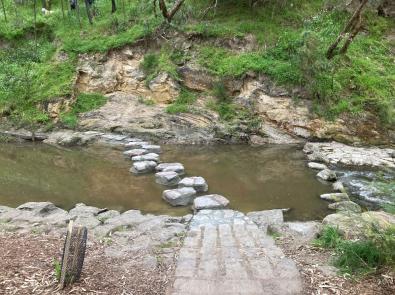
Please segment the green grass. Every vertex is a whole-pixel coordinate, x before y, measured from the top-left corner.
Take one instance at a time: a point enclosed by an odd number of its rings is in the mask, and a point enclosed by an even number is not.
[[[61,122],[66,126],[70,128],[76,128],[78,121],[78,115],[81,113],[87,112],[98,108],[102,106],[106,103],[107,100],[108,99],[101,94],[97,93],[82,93],[77,96],[76,101],[72,107],[72,110],[68,112],[61,115]]]
[[[336,228],[330,227],[325,227],[320,236],[314,243],[317,246],[335,250],[335,256],[332,263],[341,271],[339,272],[355,275],[363,275],[374,272],[385,266],[395,267],[395,228],[390,228],[384,231],[374,230],[370,237],[365,240],[360,240],[354,241],[344,240]]]
[[[178,57],[176,52],[169,48],[168,49],[165,45],[160,52],[151,52],[144,55],[144,58],[140,66],[144,71],[147,76],[146,79],[147,85],[151,81],[160,73],[164,72],[169,74],[173,79],[178,80],[179,76],[177,71],[177,67],[175,63],[176,58]]]
[[[184,88],[182,88],[178,97],[175,101],[166,108],[166,112],[170,114],[174,114],[190,112],[191,110],[191,105],[195,102],[197,98],[195,94],[192,92]]]

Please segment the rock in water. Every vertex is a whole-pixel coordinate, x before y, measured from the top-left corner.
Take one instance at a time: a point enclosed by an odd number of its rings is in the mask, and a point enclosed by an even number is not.
[[[156,168],[157,164],[155,161],[137,161],[139,162],[134,162],[132,167],[130,170],[130,172],[136,174],[140,174],[147,173],[155,171],[155,166]]]
[[[159,162],[160,159],[158,154],[154,153],[149,153],[144,155],[138,156],[136,156],[132,157],[132,161],[136,161],[134,162],[141,161],[152,161]]]
[[[178,184],[179,187],[192,187],[198,192],[204,192],[208,191],[208,187],[207,183],[203,177],[185,177],[187,178],[183,178]]]
[[[338,191],[344,193],[346,193],[346,191],[344,186],[342,182],[341,181],[337,181],[335,182],[334,182],[332,186],[333,190]]]
[[[328,168],[325,164],[314,162],[309,162],[308,165],[309,168],[314,169],[321,170],[328,169]]]
[[[124,145],[126,149],[133,148],[142,148],[142,146],[147,145],[148,145],[148,142],[137,141],[135,142],[129,142]]]
[[[337,178],[336,173],[334,171],[327,169],[325,169],[321,171],[317,174],[317,178],[318,177],[324,180],[329,181],[335,181]]]
[[[156,183],[163,185],[169,186],[173,186],[178,184],[180,180],[180,178],[177,172],[171,171],[167,171],[169,172],[159,172],[155,174],[156,178]]]
[[[229,204],[229,200],[224,197],[220,195],[214,194],[210,195],[207,195],[195,198],[193,204],[193,208],[194,210],[213,209],[224,209]]]
[[[196,194],[196,192],[193,188],[187,187],[183,187],[185,188],[181,188],[169,190],[165,190],[163,193],[162,198],[172,205],[173,206],[184,206],[190,204],[194,198]]]
[[[140,148],[147,150],[150,153],[161,153],[161,147],[158,145],[152,145],[146,144],[148,145],[144,145]]]
[[[320,198],[325,200],[334,202],[349,201],[349,196],[345,193],[327,193],[329,194],[324,194],[320,195]]]
[[[180,175],[183,175],[185,172],[184,166],[180,163],[160,163],[156,168],[157,171],[160,172],[165,172],[172,171],[176,172]]]
[[[342,201],[334,203],[328,205],[328,208],[334,210],[341,211],[345,211],[359,213],[362,211],[360,206],[357,204],[351,201]]]
[[[130,149],[132,150],[125,151],[123,154],[127,157],[131,157],[144,155],[148,153],[148,151],[144,149]]]

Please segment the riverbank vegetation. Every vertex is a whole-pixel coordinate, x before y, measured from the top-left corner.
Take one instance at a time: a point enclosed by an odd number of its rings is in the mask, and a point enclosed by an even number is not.
[[[333,264],[343,273],[354,275],[365,275],[371,273],[378,272],[385,267],[389,267],[395,269],[395,228],[390,228],[384,231],[374,230],[367,239],[356,240],[354,241],[344,239],[336,228],[328,226],[324,228],[319,238],[313,243],[317,246],[334,250],[335,254],[333,261]]]
[[[317,114],[332,119],[344,113],[357,115],[364,111],[371,111],[379,117],[383,125],[394,124],[395,94],[394,41],[393,35],[394,19],[379,16],[374,10],[364,9],[360,33],[354,38],[345,54],[338,54],[329,60],[325,54],[352,15],[338,5],[341,1],[312,0],[274,1],[215,1],[216,7],[210,0],[188,1],[167,1],[167,16],[171,12],[172,2],[183,2],[170,20],[164,16],[160,0],[155,7],[151,1],[131,0],[114,1],[116,7],[115,12],[112,1],[96,0],[87,6],[81,0],[75,9],[71,9],[68,1],[54,0],[41,11],[41,3],[32,0],[18,1],[3,0],[4,6],[0,15],[0,114],[19,124],[48,124],[51,120],[41,105],[60,97],[74,97],[73,86],[79,54],[103,52],[149,38],[162,38],[166,43],[166,33],[176,33],[202,40],[194,47],[193,52],[180,50],[164,46],[161,51],[147,54],[142,67],[148,74],[147,82],[161,71],[165,71],[178,80],[177,66],[185,60],[193,60],[219,79],[230,78],[239,78],[251,71],[268,75],[274,81],[290,89],[303,88],[314,103],[314,109]],[[232,104],[219,101],[211,105],[223,118],[232,113]],[[226,41],[234,38],[247,40],[240,52],[225,45]],[[188,111],[182,92],[179,101],[168,108],[168,112]]]

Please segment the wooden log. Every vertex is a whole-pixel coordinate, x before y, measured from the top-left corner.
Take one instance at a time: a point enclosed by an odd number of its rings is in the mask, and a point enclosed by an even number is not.
[[[62,261],[61,266],[61,274],[59,283],[61,290],[68,285],[78,281],[81,275],[85,254],[86,249],[87,235],[87,227],[75,226],[73,225],[73,221],[70,221],[64,245]]]

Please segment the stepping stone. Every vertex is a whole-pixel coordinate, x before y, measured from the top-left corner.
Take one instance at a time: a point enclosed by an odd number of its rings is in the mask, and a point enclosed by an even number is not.
[[[125,151],[123,154],[128,157],[140,156],[148,153],[148,151],[144,149],[130,149],[132,150]]]
[[[159,172],[155,174],[156,179],[156,183],[163,185],[169,186],[173,186],[178,184],[180,180],[179,174],[173,171],[169,171],[167,172]]]
[[[148,154],[137,156],[132,157],[132,160],[136,162],[141,161],[152,161],[159,162],[159,155],[155,153],[148,153]]]
[[[128,142],[143,142],[143,140],[138,138],[126,138],[125,141]]]
[[[327,193],[329,194],[324,194],[320,195],[320,198],[325,200],[334,202],[349,201],[349,198],[348,194],[344,193]]]
[[[163,193],[162,198],[172,205],[173,206],[185,206],[191,203],[192,203],[193,200],[196,194],[196,192],[193,188],[187,187],[183,187],[185,188],[181,188],[169,190],[165,190]]]
[[[317,174],[317,178],[318,177],[326,181],[336,181],[337,177],[335,172],[331,170],[327,169],[325,169],[321,171]]]
[[[141,148],[145,149],[150,153],[161,153],[161,147],[159,145],[155,145],[145,144],[147,145],[143,145]]]
[[[194,199],[193,205],[193,209],[199,211],[197,210],[210,209],[224,209],[229,204],[229,200],[222,196],[217,194],[210,194],[212,195],[207,195],[198,197]]]
[[[309,162],[308,165],[309,168],[314,169],[321,170],[328,169],[328,168],[325,164],[314,162]]]
[[[172,171],[176,172],[180,175],[181,175],[185,174],[185,170],[183,165],[180,163],[160,163],[156,168],[157,171],[160,172],[165,172]]]
[[[357,213],[361,213],[362,212],[361,207],[357,204],[351,201],[341,201],[339,202],[333,203],[328,205],[328,208],[333,210],[340,211],[353,212]]]
[[[139,162],[134,162],[132,168],[131,166],[130,172],[136,174],[140,174],[147,173],[155,171],[155,166],[156,168],[157,164],[155,161],[137,161]]]
[[[198,192],[204,192],[208,191],[208,187],[207,183],[203,177],[185,177],[187,178],[183,178],[178,184],[179,187],[192,187]]]
[[[148,142],[143,142],[139,141],[141,142],[129,142],[124,145],[126,149],[131,148],[143,148],[141,147],[148,144]]]

